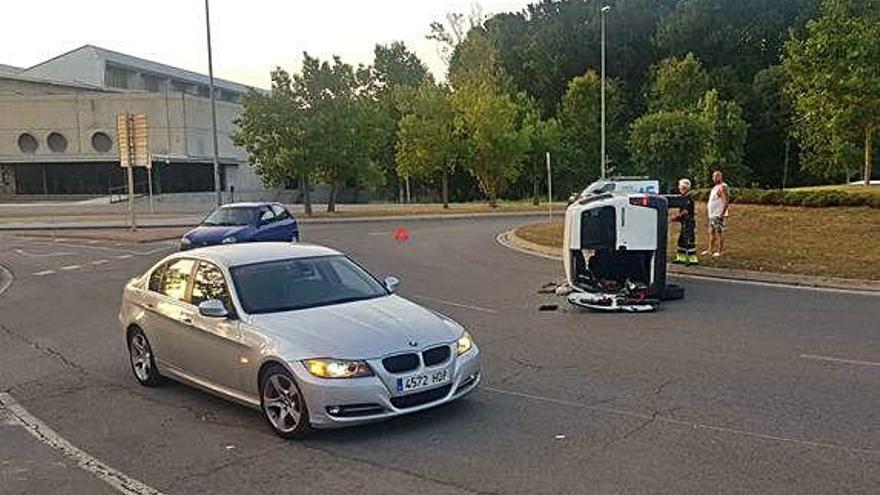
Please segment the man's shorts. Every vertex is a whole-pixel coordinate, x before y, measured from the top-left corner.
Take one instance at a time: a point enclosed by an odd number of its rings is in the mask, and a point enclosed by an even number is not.
[[[725,225],[725,219],[721,216],[715,217],[709,217],[709,227],[712,232],[720,233],[724,231]]]

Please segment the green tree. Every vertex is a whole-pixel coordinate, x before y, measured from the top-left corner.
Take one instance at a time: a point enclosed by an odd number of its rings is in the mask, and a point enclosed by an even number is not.
[[[373,64],[369,69],[371,84],[376,102],[374,126],[378,144],[375,155],[377,165],[383,170],[385,183],[400,185],[396,155],[397,137],[401,115],[397,108],[398,92],[415,88],[433,79],[423,62],[401,42],[397,41],[387,45],[375,45]]]
[[[290,75],[281,68],[277,68],[271,73],[272,89],[269,94],[252,91],[244,97],[242,114],[235,120],[236,128],[232,136],[235,143],[246,150],[255,172],[266,187],[281,187],[294,180],[298,180],[302,191],[306,215],[312,214],[309,186],[310,180],[315,171],[314,164],[303,159],[304,146],[302,141],[304,113],[293,94]]]
[[[566,178],[569,187],[579,188],[599,176],[601,155],[601,79],[595,71],[589,70],[583,75],[571,80],[563,97],[559,112],[559,116],[563,131]],[[606,159],[610,168],[617,168],[627,162],[627,133],[625,117],[625,102],[622,90],[615,80],[606,81]]]
[[[301,73],[293,76],[292,91],[304,113],[301,156],[306,167],[315,170],[316,176],[331,186],[327,210],[331,212],[335,211],[338,192],[348,181],[374,181],[377,176],[374,157],[379,141],[374,123],[376,116],[375,101],[371,92],[367,90],[371,85],[366,69],[355,70],[351,65],[343,63],[339,57],[334,57],[332,62],[322,61],[305,53]]]
[[[402,115],[397,134],[397,147],[396,156],[398,173],[403,176],[411,176],[418,179],[429,180],[440,177],[443,207],[448,209],[449,199],[449,176],[453,173],[460,154],[460,145],[455,132],[454,112],[448,89],[427,81],[416,89],[411,90],[412,94],[402,97],[399,110]]]
[[[606,4],[612,7],[606,18],[607,75],[617,80],[628,94],[637,95],[647,74],[647,70],[654,61],[652,38],[656,24],[662,15],[670,10],[679,0],[610,0],[603,2],[587,0],[561,0],[557,1],[536,1],[527,6],[522,12],[498,14],[485,22],[486,29],[500,55],[503,66],[518,86],[538,101],[544,116],[553,115],[567,87],[569,80],[584,73],[589,69],[599,69],[601,54],[601,7]]]
[[[455,125],[458,135],[462,136],[466,158],[466,166],[493,207],[497,205],[497,199],[507,185],[519,176],[523,160],[530,144],[530,137],[523,125],[527,111],[521,103],[525,96],[514,96],[512,83],[500,64],[497,52],[481,28],[475,28],[470,31],[466,39],[457,46],[449,70],[449,79],[453,89],[452,100],[455,113]]]
[[[701,63],[692,53],[688,53],[683,59],[675,58],[664,59],[652,68],[648,107],[649,111],[654,112],[662,110],[668,111],[692,109],[696,107],[701,97],[711,89],[709,74],[704,70]]]
[[[705,144],[709,137],[709,132],[703,119],[694,113],[679,110],[675,111],[660,111],[642,116],[633,123],[629,141],[630,151],[633,159],[643,172],[659,179],[668,189],[677,179],[684,176],[694,176],[701,164],[705,151]]]
[[[729,75],[746,89],[758,71],[778,62],[789,29],[800,30],[808,19],[816,13],[819,0],[692,0],[685,2],[678,2],[676,8],[666,13],[659,22],[654,37],[654,43],[658,54],[663,57],[681,57],[693,52],[710,72],[723,68],[729,69]],[[722,91],[722,96],[729,98],[733,96]]]
[[[563,136],[563,129],[558,120],[553,118],[542,119],[540,113],[537,102],[530,98],[523,95],[524,102],[520,103],[527,109],[523,125],[523,131],[529,138],[529,148],[524,161],[524,178],[531,182],[531,193],[533,204],[538,205],[542,196],[541,186],[546,184],[546,154],[550,153],[557,164],[556,166],[557,176],[560,174],[558,164],[562,148]]]
[[[781,65],[773,65],[757,73],[752,84],[750,95],[751,101],[747,107],[751,112],[747,119],[751,124],[749,128],[745,158],[751,169],[755,179],[762,188],[783,188],[795,182],[797,170],[797,150],[791,137],[792,114],[793,110],[791,100],[785,90],[787,84],[787,75]]]
[[[821,17],[808,23],[805,37],[794,36],[786,43],[784,64],[790,80],[789,89],[798,119],[797,134],[807,155],[805,165],[820,173],[838,172],[847,168],[847,155],[860,142],[864,156],[862,167],[865,184],[868,185],[872,174],[876,136],[880,127],[880,32],[880,0],[823,0]]]
[[[707,132],[707,138],[701,163],[702,167],[693,174],[698,187],[708,187],[711,183],[711,172],[716,169],[724,171],[730,181],[743,183],[750,173],[743,163],[744,147],[748,125],[742,117],[742,110],[736,102],[719,100],[717,91],[713,89],[709,91],[699,100],[699,116],[703,119]]]

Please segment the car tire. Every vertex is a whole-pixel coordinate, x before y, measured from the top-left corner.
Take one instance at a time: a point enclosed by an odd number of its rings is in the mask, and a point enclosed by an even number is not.
[[[133,374],[137,380],[142,386],[153,387],[160,385],[163,378],[159,373],[155,363],[155,358],[150,344],[144,332],[139,328],[136,327],[128,332],[127,344],[129,352],[129,359]]]
[[[287,439],[303,439],[312,432],[308,410],[303,395],[292,374],[283,366],[279,364],[272,364],[264,370],[261,375],[259,384],[261,409],[264,419],[277,436]]]

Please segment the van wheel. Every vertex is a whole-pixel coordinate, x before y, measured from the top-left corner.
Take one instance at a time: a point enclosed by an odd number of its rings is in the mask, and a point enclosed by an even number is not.
[[[684,288],[678,285],[674,284],[667,284],[663,291],[662,300],[676,300],[683,299],[684,295]]]

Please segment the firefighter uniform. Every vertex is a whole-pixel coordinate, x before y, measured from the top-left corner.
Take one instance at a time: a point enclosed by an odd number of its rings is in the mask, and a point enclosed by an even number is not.
[[[695,229],[696,225],[694,209],[694,203],[691,191],[687,191],[682,197],[684,200],[679,209],[679,213],[672,219],[681,223],[681,227],[678,239],[677,253],[675,259],[675,263],[698,264],[699,262],[696,252],[696,246]]]

